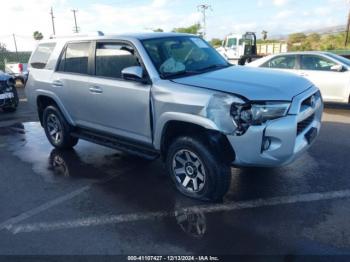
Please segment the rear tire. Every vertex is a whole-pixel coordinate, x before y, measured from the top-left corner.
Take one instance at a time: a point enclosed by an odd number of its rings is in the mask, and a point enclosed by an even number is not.
[[[72,137],[71,134],[71,127],[65,119],[60,110],[53,106],[49,106],[44,109],[43,115],[43,126],[47,137],[50,143],[56,148],[62,149],[66,149],[74,147],[78,142],[78,138]]]
[[[176,187],[182,194],[195,199],[207,201],[217,201],[221,200],[228,190],[231,182],[231,169],[228,163],[226,163],[217,157],[218,154],[208,146],[200,140],[192,137],[179,137],[171,144],[167,152],[166,161],[167,170]]]

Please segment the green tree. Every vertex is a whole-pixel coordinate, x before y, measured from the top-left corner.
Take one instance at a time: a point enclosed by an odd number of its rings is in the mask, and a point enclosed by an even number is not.
[[[290,35],[289,34],[288,41],[288,49],[292,51],[298,51],[305,50],[303,46],[303,44],[305,41],[307,37],[306,34],[302,33],[295,33]]]
[[[218,47],[222,45],[222,40],[217,38],[213,38],[210,42],[210,44],[214,47]]]
[[[199,23],[192,25],[188,27],[185,27],[175,28],[171,31],[173,32],[182,33],[186,33],[198,35],[200,32],[201,27]]]
[[[7,51],[6,46],[5,44],[1,43],[0,44],[0,52],[4,52]]]
[[[42,40],[43,38],[43,34],[40,32],[39,31],[35,31],[33,34],[33,38],[36,40]]]
[[[305,41],[307,37],[304,33],[296,33],[289,35],[288,39],[288,43],[293,44],[297,43],[301,43]]]
[[[265,30],[264,30],[260,33],[262,34],[262,38],[265,42],[267,40],[267,36],[268,32]]]
[[[160,28],[156,28],[158,29],[153,29],[153,32],[164,32],[164,30]]]

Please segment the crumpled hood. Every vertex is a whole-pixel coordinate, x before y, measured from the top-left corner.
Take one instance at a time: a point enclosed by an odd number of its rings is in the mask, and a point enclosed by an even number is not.
[[[250,100],[274,100],[291,101],[293,97],[305,91],[313,85],[311,82],[304,78],[288,73],[273,70],[258,68],[252,68],[240,66],[234,66],[228,68],[198,75],[175,79],[173,81],[180,84],[196,86],[229,93],[240,95]]]

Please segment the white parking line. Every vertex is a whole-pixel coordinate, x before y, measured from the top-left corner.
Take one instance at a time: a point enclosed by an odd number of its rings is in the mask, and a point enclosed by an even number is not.
[[[33,216],[49,209],[52,207],[62,203],[73,198],[90,189],[90,186],[86,186],[81,188],[70,193],[55,199],[35,208],[10,219],[1,223],[0,224],[0,230],[1,230],[9,226],[20,222]]]
[[[21,214],[17,216],[0,223],[0,231],[6,228],[13,226],[13,225],[21,222],[31,217],[47,210],[64,202],[72,199],[88,190],[95,184],[102,184],[107,182],[119,176],[119,174],[115,175],[113,175],[106,178],[100,181],[95,182],[88,185],[80,188],[72,192],[45,203],[35,208]]]
[[[248,201],[234,202],[223,204],[215,204],[199,206],[195,206],[186,208],[178,209],[173,212],[152,212],[116,215],[83,218],[74,220],[25,224],[19,225],[7,224],[5,228],[15,234],[19,233],[58,230],[84,227],[131,222],[147,220],[153,220],[173,216],[178,212],[197,212],[210,213],[217,212],[238,210],[255,208],[291,204],[312,202],[317,201],[347,198],[350,198],[350,190],[342,190],[340,191],[336,191],[320,193],[313,193],[278,197],[259,199]]]

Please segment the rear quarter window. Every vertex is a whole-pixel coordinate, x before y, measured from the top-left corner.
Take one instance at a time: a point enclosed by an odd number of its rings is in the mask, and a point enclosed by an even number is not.
[[[68,43],[65,50],[64,50],[57,68],[57,71],[69,73],[84,74],[88,74],[88,65],[89,55],[91,44],[91,42],[74,42],[72,43]]]
[[[47,43],[43,44],[39,44],[37,48],[34,52],[31,58],[30,63],[30,67],[37,69],[45,69],[48,61],[56,45],[56,43]]]

